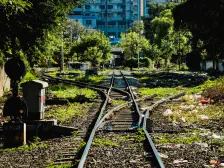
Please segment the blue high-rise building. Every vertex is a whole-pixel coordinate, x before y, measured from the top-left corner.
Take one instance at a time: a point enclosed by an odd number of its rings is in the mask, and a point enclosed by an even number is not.
[[[132,25],[134,21],[140,20],[140,5],[139,5],[142,0],[94,0],[96,1],[91,1],[73,10],[73,14],[69,14],[68,18],[75,20],[81,23],[88,29],[96,29],[104,32],[107,37],[113,37],[114,41],[119,40],[120,37],[122,32],[124,32]]]
[[[94,0],[86,3],[84,5],[74,9],[72,14],[69,15],[68,18],[75,20],[79,22],[87,28],[85,29],[96,29],[104,32],[107,37],[108,37],[116,43],[120,40],[121,34],[131,27],[134,22],[140,20],[140,16],[148,16],[148,11],[149,9],[147,4],[151,2],[163,4],[168,3],[168,0]]]

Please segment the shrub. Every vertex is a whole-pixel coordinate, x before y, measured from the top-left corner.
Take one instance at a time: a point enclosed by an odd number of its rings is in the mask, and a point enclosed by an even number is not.
[[[124,66],[127,67],[133,66],[131,67],[133,68],[137,68],[138,67],[138,63],[137,59],[133,58],[133,59],[128,58],[130,59],[126,59],[124,62]]]
[[[27,72],[25,76],[23,78],[21,82],[22,83],[23,83],[37,79],[31,72]]]
[[[149,67],[147,68],[152,67],[153,62],[152,61],[150,58],[149,58],[145,57],[140,59],[140,63],[145,67]]]
[[[210,98],[214,100],[215,102],[219,101],[223,101],[224,99],[224,85],[221,83],[219,83],[217,84],[211,88],[209,88],[205,90],[204,91],[202,94],[204,97]]]
[[[4,63],[4,55],[0,50],[0,67],[2,67]]]

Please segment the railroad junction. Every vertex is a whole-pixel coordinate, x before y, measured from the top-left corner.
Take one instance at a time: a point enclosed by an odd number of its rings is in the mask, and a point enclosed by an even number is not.
[[[213,95],[214,87],[220,87],[219,85],[222,80],[213,79],[208,82],[207,75],[192,73],[149,72],[143,73],[120,70],[110,70],[99,83],[78,81],[71,77],[71,74],[66,75],[59,72],[57,76],[50,73],[40,73],[39,78],[42,82],[47,82],[50,88],[46,87],[46,96],[45,105],[44,118],[39,118],[39,122],[57,120],[44,133],[43,125],[35,126],[31,129],[32,135],[28,130],[25,145],[17,147],[6,148],[2,147],[0,150],[0,167],[79,167],[153,167],[158,168],[166,167],[170,168],[177,167],[209,167],[222,166],[223,124],[222,119],[223,115],[222,96],[217,94]],[[86,97],[79,93],[74,97],[66,98],[62,96],[55,97],[56,90],[61,90],[62,93],[74,94],[68,89],[62,87],[69,86],[70,90],[76,88],[79,90],[86,89],[85,92],[94,96]],[[1,126],[10,121],[9,117],[1,116]],[[4,142],[5,134],[1,129],[1,142]],[[71,113],[69,111],[78,111],[82,114]],[[25,120],[22,120],[27,126],[31,124]],[[203,86],[205,90],[200,90]],[[80,103],[77,108],[77,103]],[[160,88],[167,88],[163,90]]]

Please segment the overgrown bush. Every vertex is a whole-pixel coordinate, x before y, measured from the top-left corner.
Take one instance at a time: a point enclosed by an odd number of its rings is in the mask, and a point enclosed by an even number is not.
[[[152,67],[153,63],[152,60],[146,57],[142,58],[140,60],[141,65],[143,65],[143,67],[149,67],[147,68]]]
[[[184,65],[180,67],[180,70],[183,71],[188,71],[188,67],[185,65]]]
[[[205,97],[213,99],[215,102],[222,101],[224,100],[224,78],[220,78],[214,86],[203,91],[202,95]]]
[[[128,58],[130,59],[126,59],[124,62],[124,66],[127,67],[137,68],[138,67],[138,63],[137,59],[133,58],[133,59]]]
[[[37,79],[35,75],[34,76],[31,72],[27,72],[25,76],[23,78],[21,82],[22,83],[23,83]]]
[[[4,58],[4,54],[0,51],[0,67],[2,67],[4,63],[4,59],[2,58]]]

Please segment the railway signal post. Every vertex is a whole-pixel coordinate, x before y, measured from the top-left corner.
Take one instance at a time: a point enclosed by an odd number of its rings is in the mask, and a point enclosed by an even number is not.
[[[23,123],[22,119],[27,116],[28,109],[25,101],[22,97],[18,95],[18,85],[24,76],[26,72],[26,67],[22,60],[18,58],[12,58],[5,63],[5,69],[6,73],[11,80],[12,94],[7,100],[4,106],[3,111],[3,116],[8,116],[10,117],[10,121],[8,123],[4,123],[3,125],[4,139],[4,146],[5,148],[10,147],[15,147],[23,145],[27,144],[26,143],[26,125],[27,124]]]

